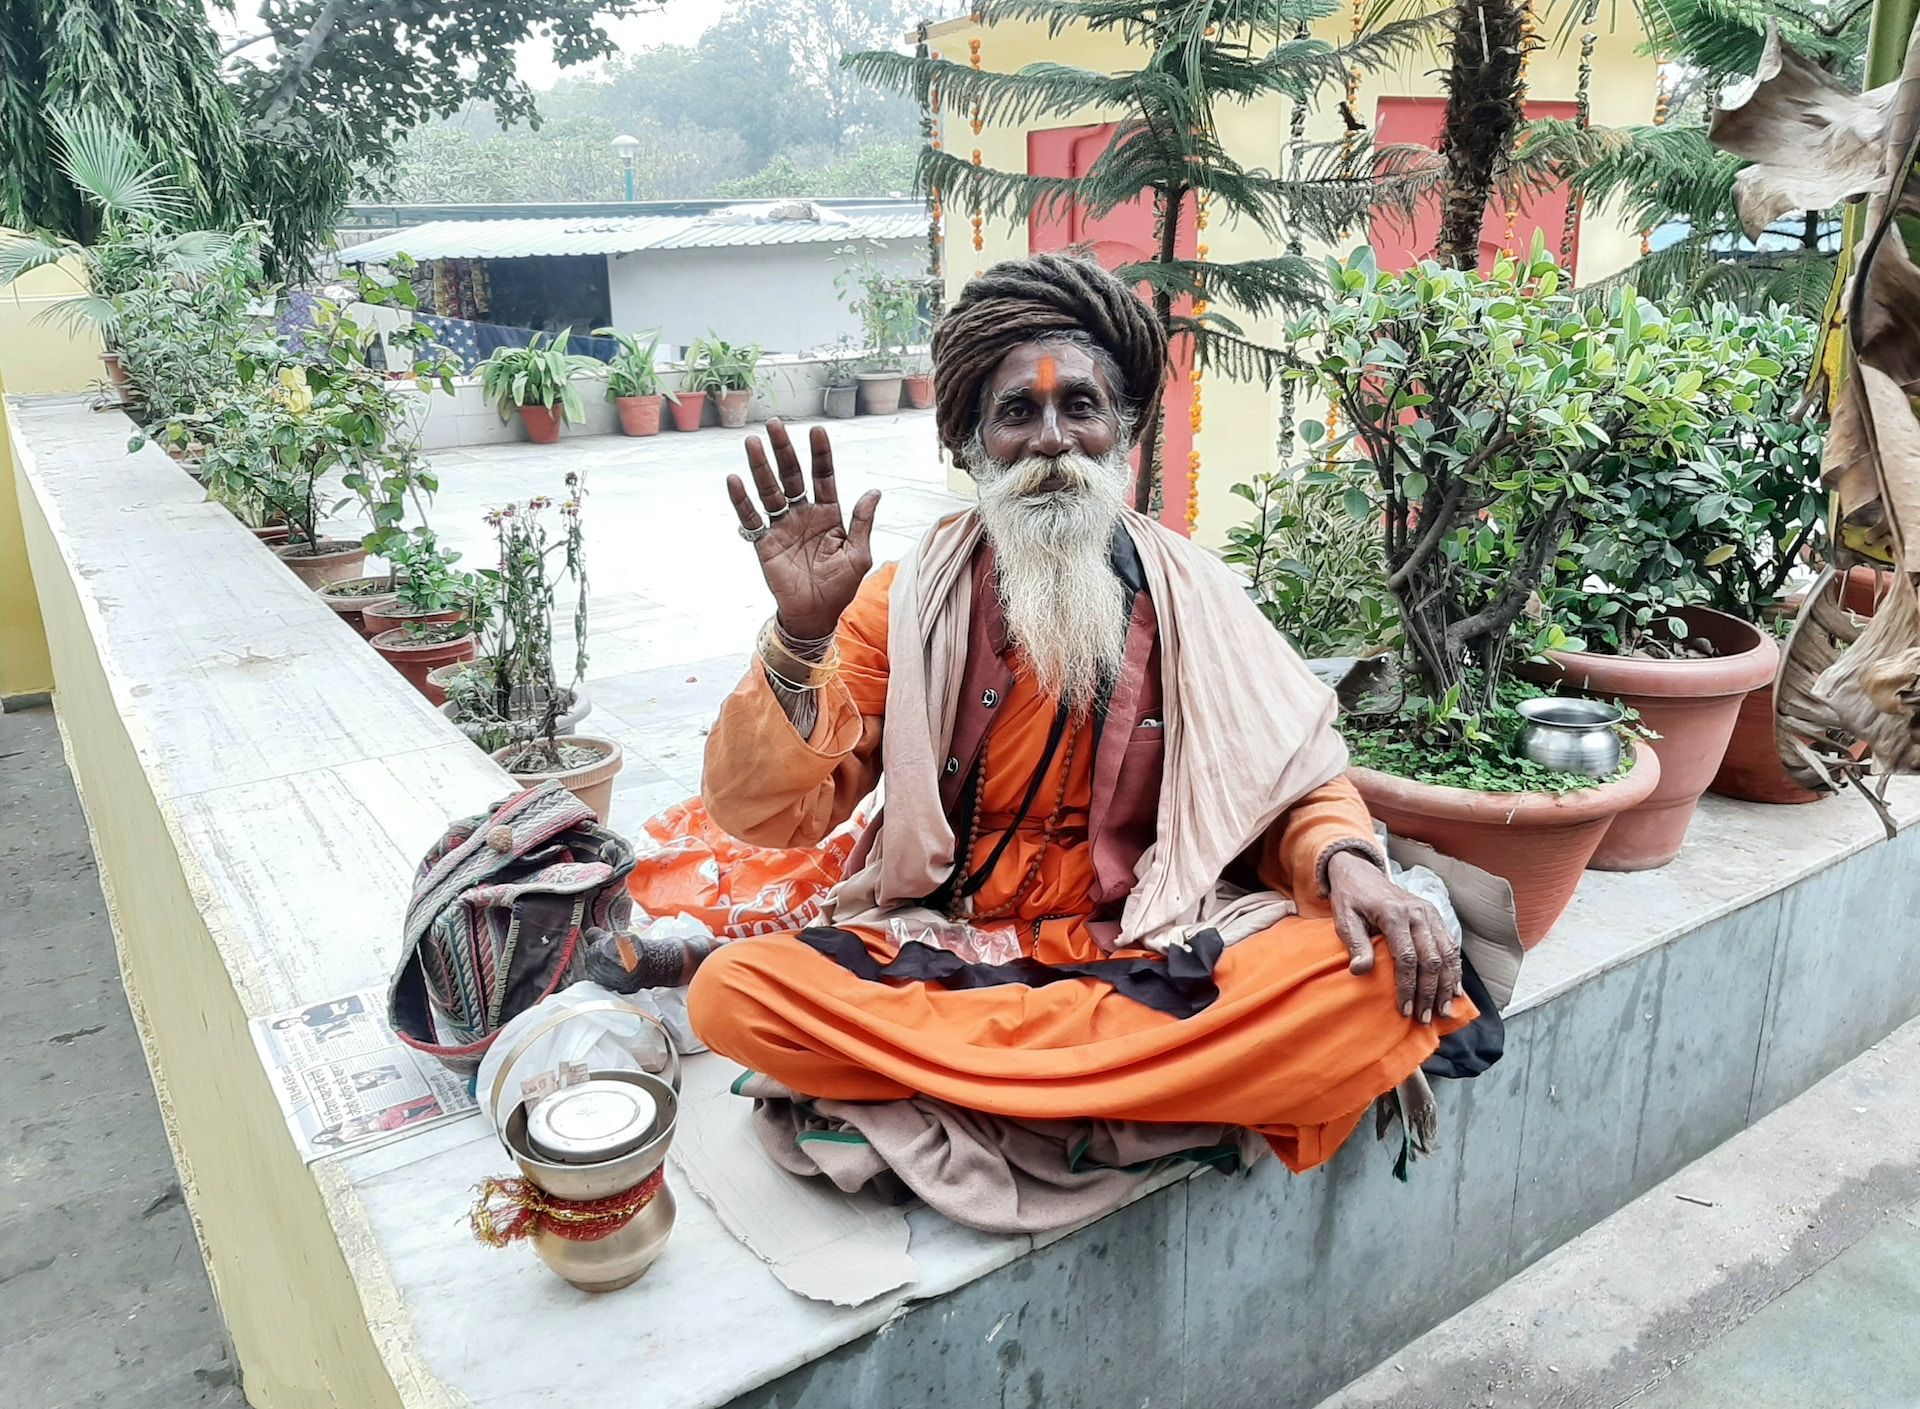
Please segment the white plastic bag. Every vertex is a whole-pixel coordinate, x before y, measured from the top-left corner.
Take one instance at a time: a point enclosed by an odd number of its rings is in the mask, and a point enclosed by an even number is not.
[[[649,1004],[638,1001],[643,995],[619,995],[591,982],[579,982],[535,1004],[502,1027],[481,1062],[474,1090],[481,1109],[498,1135],[519,1103],[601,1070],[664,1072],[671,1058],[659,1027],[648,1017]]]
[[[1458,940],[1463,937],[1463,928],[1455,910],[1445,881],[1434,871],[1424,866],[1404,867],[1388,857],[1389,876],[1405,890],[1431,903],[1441,915],[1450,933]],[[1376,823],[1376,836],[1384,853],[1389,839],[1385,828]]]

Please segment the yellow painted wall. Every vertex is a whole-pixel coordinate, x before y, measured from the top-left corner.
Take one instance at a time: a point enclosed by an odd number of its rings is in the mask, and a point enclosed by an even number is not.
[[[1294,459],[1294,449],[1276,444],[1280,399],[1278,389],[1206,376],[1202,386],[1204,426],[1194,442],[1201,455],[1198,542],[1223,545],[1227,528],[1243,518],[1247,505],[1231,493],[1231,486]],[[1115,72],[1138,64],[1118,36],[1070,29],[1055,38],[1041,25],[1010,22],[981,27],[964,18],[933,27],[929,43],[940,56],[964,64],[970,57],[969,41],[979,39],[981,67],[1006,72],[1040,60]],[[1611,33],[1602,14],[1590,99],[1595,124],[1626,125],[1652,121],[1658,65],[1652,57],[1635,53],[1643,37],[1625,8]],[[950,303],[970,276],[997,260],[1024,256],[1029,248],[1027,227],[993,220],[983,224],[977,251],[969,211],[948,208],[943,221],[946,297]],[[1222,105],[1217,118],[1223,144],[1247,165],[1283,170],[1289,149],[1290,104],[1275,98],[1250,105]],[[940,134],[946,150],[1003,170],[1026,170],[1026,127],[986,125],[976,136],[965,114],[948,110],[939,115]],[[1583,212],[1576,275],[1584,281],[1607,276],[1637,258],[1639,234],[1614,212],[1590,207]],[[1438,54],[1427,50],[1366,77],[1356,97],[1356,111],[1370,124],[1382,96],[1441,96]],[[1571,45],[1542,49],[1529,62],[1529,96],[1543,100],[1574,100],[1579,61],[1577,37]],[[1210,258],[1228,261],[1274,256],[1284,251],[1253,225],[1215,214],[1206,233]],[[1310,144],[1339,140],[1343,126],[1335,105],[1343,95],[1331,85],[1309,117],[1304,138]],[[1032,127],[1058,127],[1111,120],[1119,115],[1090,108],[1080,113],[1038,119]],[[1277,320],[1236,317],[1252,338],[1273,345],[1282,339]],[[1348,38],[1350,20],[1334,16],[1318,26],[1317,36],[1335,44]],[[1337,252],[1325,245],[1308,242],[1309,258]],[[1184,498],[1184,486],[1169,484],[1168,499]],[[965,489],[966,476],[953,472],[955,489]]]
[[[54,687],[53,672],[20,517],[5,400],[5,378],[0,375],[0,701],[47,693]]]
[[[99,339],[91,333],[77,335],[36,319],[56,300],[85,292],[85,278],[71,263],[65,262],[29,273],[0,291],[0,382],[13,394],[80,392],[103,380]],[[13,233],[0,226],[0,243],[10,238]]]
[[[14,463],[0,491],[17,509],[53,651],[58,715],[69,764],[82,799],[114,932],[122,976],[214,1291],[236,1351],[249,1403],[261,1409],[398,1409],[403,1403],[368,1327],[368,1312],[342,1254],[343,1242],[367,1239],[364,1230],[334,1227],[317,1181],[345,1179],[332,1165],[303,1166],[251,1041],[245,1012],[208,923],[214,887],[181,859],[188,854],[151,786],[102,661],[68,561],[27,474],[25,447],[9,435]],[[417,1394],[415,1405],[440,1402]]]

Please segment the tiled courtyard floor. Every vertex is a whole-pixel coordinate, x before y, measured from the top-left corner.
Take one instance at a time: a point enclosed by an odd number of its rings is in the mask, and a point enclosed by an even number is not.
[[[481,517],[491,507],[544,494],[563,498],[567,472],[583,472],[589,487],[586,545],[590,585],[589,692],[593,707],[581,730],[619,741],[628,753],[615,795],[615,825],[632,829],[654,812],[697,791],[705,733],[721,701],[738,681],[771,604],[751,548],[738,537],[724,486],[727,473],[746,473],[742,433],[710,428],[694,434],[666,431],[657,437],[577,436],[551,446],[515,444],[440,451],[431,456],[442,483],[429,517],[443,541],[464,553],[462,567],[487,566],[493,559],[491,532]],[[843,505],[874,487],[883,492],[873,543],[876,563],[900,557],[932,522],[964,502],[947,491],[930,412],[829,422]],[[570,600],[557,613],[556,663],[564,673],[572,661]]]

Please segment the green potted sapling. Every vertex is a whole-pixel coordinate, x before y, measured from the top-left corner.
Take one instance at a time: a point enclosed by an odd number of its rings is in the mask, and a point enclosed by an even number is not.
[[[596,359],[566,351],[571,334],[568,328],[552,338],[536,332],[525,347],[498,347],[480,367],[483,397],[496,407],[503,422],[518,412],[533,443],[548,444],[558,441],[562,423],[579,423],[585,420],[584,404],[573,382],[576,377],[601,365]]]
[[[593,336],[613,338],[619,345],[620,353],[608,364],[607,398],[615,403],[623,432],[630,436],[653,436],[660,430],[663,401],[677,402],[677,396],[664,388],[657,367],[659,339],[655,334],[643,345],[637,336],[610,327],[596,330]]]
[[[433,704],[444,704],[447,694],[436,672],[475,658],[478,628],[488,602],[487,582],[479,575],[454,569],[460,554],[439,547],[431,531],[421,529],[405,548],[397,548],[399,574],[392,603],[363,613],[373,628],[369,639],[374,649]]]
[[[1555,667],[1584,689],[1628,702],[1660,736],[1663,782],[1650,803],[1611,832],[1593,863],[1614,870],[1662,864],[1677,852],[1699,795],[1708,785],[1754,802],[1816,801],[1785,774],[1775,742],[1772,697],[1777,655],[1774,624],[1791,618],[1782,600],[1823,544],[1827,500],[1819,484],[1824,427],[1794,421],[1799,392],[1809,377],[1816,344],[1815,325],[1781,309],[1755,315],[1718,305],[1699,313],[1675,311],[1659,335],[1642,340],[1640,355],[1672,362],[1693,392],[1702,419],[1687,438],[1661,454],[1624,454],[1602,460],[1594,481],[1604,506],[1582,529],[1574,563],[1545,596],[1550,617],[1586,648],[1552,656]],[[1710,377],[1721,361],[1748,375]],[[1862,594],[1870,615],[1872,573]]]
[[[844,267],[834,280],[841,299],[860,321],[865,347],[858,381],[858,410],[863,414],[893,414],[899,408],[907,365],[906,347],[923,327],[921,304],[926,284],[924,277],[890,271],[864,256]],[[851,246],[839,252],[843,257],[857,253]]]
[[[849,338],[842,337],[829,349],[823,350],[820,357],[823,379],[823,414],[830,419],[847,419],[856,414],[858,352]]]
[[[744,426],[752,393],[758,382],[758,367],[762,354],[759,344],[730,344],[711,333],[690,346],[686,359],[683,386],[712,395],[721,427],[739,428]]]
[[[1499,259],[1490,275],[1425,263],[1402,273],[1382,272],[1366,248],[1329,267],[1332,296],[1321,318],[1301,318],[1288,330],[1295,347],[1315,349],[1291,375],[1299,387],[1325,398],[1338,412],[1339,435],[1314,422],[1301,427],[1325,474],[1336,476],[1346,510],[1376,533],[1403,681],[1343,716],[1356,783],[1374,814],[1395,833],[1424,841],[1511,881],[1523,940],[1537,944],[1569,901],[1582,869],[1616,816],[1647,799],[1660,774],[1654,753],[1629,739],[1615,774],[1598,778],[1548,767],[1523,751],[1522,701],[1540,690],[1512,676],[1511,664],[1568,642],[1564,632],[1539,618],[1539,597],[1550,572],[1563,569],[1584,518],[1605,510],[1594,480],[1606,455],[1661,453],[1698,422],[1698,393],[1722,390],[1734,372],[1716,361],[1690,389],[1667,361],[1631,355],[1656,330],[1647,306],[1627,289],[1584,304],[1562,289],[1560,272],[1538,238],[1529,257]]]

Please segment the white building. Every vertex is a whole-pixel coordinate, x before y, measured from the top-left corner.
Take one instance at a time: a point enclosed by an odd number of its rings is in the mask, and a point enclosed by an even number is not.
[[[928,265],[928,211],[920,200],[810,199],[751,203],[669,202],[587,207],[570,214],[562,207],[532,207],[522,216],[510,206],[402,210],[440,216],[347,246],[339,256],[345,264],[379,264],[403,253],[424,264],[464,261],[481,268],[489,303],[483,320],[550,331],[568,327],[578,334],[606,324],[629,331],[658,330],[663,358],[675,357],[693,340],[711,333],[730,342],[757,343],[768,353],[802,353],[830,346],[842,335],[859,342],[860,328],[834,281],[862,258],[890,272],[923,273]]]

